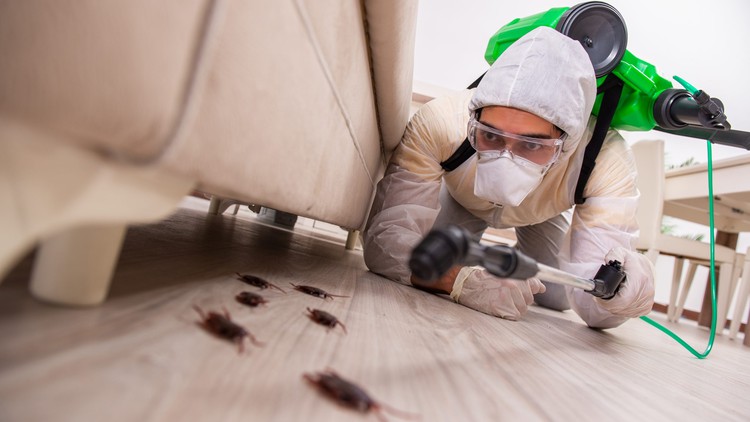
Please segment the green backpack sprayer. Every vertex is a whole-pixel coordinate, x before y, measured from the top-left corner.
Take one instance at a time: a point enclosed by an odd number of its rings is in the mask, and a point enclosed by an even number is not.
[[[591,59],[597,79],[598,93],[592,112],[597,118],[597,124],[587,148],[575,195],[577,205],[584,202],[583,189],[594,167],[595,161],[609,127],[631,131],[647,131],[653,129],[673,134],[707,140],[711,142],[750,150],[750,133],[732,130],[724,112],[723,103],[717,98],[713,98],[703,91],[697,90],[677,77],[674,78],[688,89],[675,89],[670,81],[659,75],[653,65],[637,57],[626,49],[627,41],[627,29],[620,13],[612,5],[594,0],[569,7],[554,8],[528,17],[515,19],[501,28],[491,37],[484,57],[490,65],[514,42],[527,33],[540,26],[550,27],[575,40],[579,41]]]
[[[675,89],[670,81],[659,75],[653,65],[637,57],[626,49],[627,41],[627,29],[620,13],[609,4],[598,1],[579,3],[572,7],[552,8],[546,11],[523,18],[516,18],[501,28],[490,38],[485,54],[486,61],[491,65],[514,42],[537,27],[544,26],[552,28],[571,38],[580,42],[591,60],[597,79],[598,93],[592,112],[598,118],[592,138],[587,147],[581,172],[575,194],[576,205],[584,202],[583,190],[594,167],[596,158],[609,128],[636,131],[656,130],[677,135],[707,140],[714,143],[750,150],[750,133],[731,129],[721,101],[675,77],[687,89]],[[446,171],[451,171],[475,153],[467,139],[452,156],[441,164]],[[482,79],[482,75],[468,87],[475,88]]]
[[[550,27],[581,43],[591,60],[597,79],[598,93],[592,112],[598,118],[592,137],[587,146],[575,194],[575,204],[582,204],[585,200],[583,192],[609,128],[636,131],[656,130],[677,135],[707,140],[714,143],[750,150],[750,133],[731,129],[721,101],[675,77],[687,89],[675,89],[671,82],[658,74],[655,67],[626,50],[627,30],[623,18],[615,8],[605,2],[593,1],[569,7],[552,8],[546,11],[523,18],[516,18],[501,28],[490,38],[485,54],[486,61],[491,65],[510,45],[529,32],[540,26]],[[444,170],[451,172],[475,153],[467,138],[452,156],[441,164]],[[468,87],[475,88],[482,79],[482,75]]]
[[[750,149],[750,133],[733,131],[724,114],[722,102],[701,91],[674,89],[670,81],[660,76],[653,65],[637,57],[626,49],[627,41],[627,30],[623,19],[617,10],[607,3],[594,1],[583,3],[570,7],[553,8],[528,17],[515,19],[498,30],[490,39],[485,55],[486,61],[491,64],[515,41],[537,27],[548,26],[580,42],[592,61],[600,91],[608,76],[613,76],[625,83],[611,123],[611,127],[631,131],[646,131],[654,129],[679,135],[704,139],[720,144]],[[597,98],[592,114],[599,116],[602,99],[601,93]]]
[[[597,80],[597,97],[591,114],[598,118],[591,139],[587,145],[575,194],[575,204],[584,204],[583,190],[591,173],[607,132],[611,128],[633,131],[655,130],[750,150],[750,133],[731,129],[721,101],[675,77],[684,88],[674,88],[671,82],[659,75],[653,65],[637,57],[627,50],[627,30],[623,18],[615,8],[605,2],[593,1],[578,4],[572,7],[553,8],[528,17],[515,19],[499,29],[490,39],[485,54],[486,60],[491,66],[509,46],[529,32],[541,26],[549,27],[581,43],[592,62]],[[586,280],[539,264],[510,247],[483,247],[453,227],[432,232],[413,251],[410,263],[411,270],[425,280],[437,279],[451,265],[459,263],[469,265],[481,264],[491,273],[501,277],[524,279],[534,275],[543,274],[546,280],[583,289],[593,295],[604,298],[613,297],[625,276],[616,262],[604,265],[594,279]],[[441,166],[447,171],[453,170],[475,153],[467,139]],[[647,317],[642,318],[674,338],[698,358],[706,358],[712,346],[715,329],[713,325],[709,345],[704,353],[700,354],[669,330]],[[468,87],[477,87],[483,75]],[[715,307],[715,286],[712,292]]]

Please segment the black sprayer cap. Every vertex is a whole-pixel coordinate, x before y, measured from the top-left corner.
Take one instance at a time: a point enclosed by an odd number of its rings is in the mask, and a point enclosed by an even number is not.
[[[468,251],[469,246],[468,241],[469,238],[462,228],[455,226],[451,226],[444,229],[432,231],[427,235],[417,247],[413,250],[409,265],[413,275],[425,281],[435,281],[443,275],[454,265],[462,261]]]

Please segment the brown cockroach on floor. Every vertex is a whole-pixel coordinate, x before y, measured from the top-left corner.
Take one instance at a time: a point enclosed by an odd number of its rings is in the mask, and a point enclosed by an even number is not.
[[[399,417],[414,420],[420,416],[399,410],[378,402],[371,398],[365,390],[353,383],[340,377],[337,373],[330,369],[323,372],[319,372],[315,374],[303,374],[303,378],[327,396],[335,401],[340,405],[346,407],[351,408],[363,413],[374,412],[380,421],[387,421],[381,411],[386,411]]]
[[[246,329],[232,321],[229,313],[225,308],[223,314],[212,311],[205,312],[195,304],[193,307],[200,316],[202,321],[197,323],[207,331],[219,337],[233,342],[238,345],[239,353],[244,353],[244,342],[245,338],[249,338],[254,345],[263,347],[263,343],[260,342],[250,333]]]
[[[317,309],[312,309],[307,306],[308,317],[313,321],[321,325],[326,326],[330,330],[336,327],[336,325],[340,325],[346,335],[347,331],[345,325],[334,316],[331,314],[325,311]]]
[[[247,291],[242,291],[235,296],[236,301],[242,304],[252,307],[256,307],[260,305],[268,303],[268,301],[262,296],[258,294]]]
[[[236,273],[239,280],[247,284],[257,287],[261,289],[266,289],[270,287],[275,288],[283,293],[287,293],[277,286],[259,277],[248,274],[244,274]]]
[[[331,294],[319,288],[311,286],[305,285],[295,285],[294,283],[290,283],[294,289],[307,294],[317,297],[325,299],[331,299],[334,297],[350,297],[348,296]]]

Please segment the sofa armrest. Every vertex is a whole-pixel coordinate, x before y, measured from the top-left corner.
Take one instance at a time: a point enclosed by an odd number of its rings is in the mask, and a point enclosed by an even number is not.
[[[412,89],[414,52],[418,3],[416,0],[365,0],[365,10],[371,54],[373,82],[377,106],[377,110],[381,133],[381,138],[386,160],[399,143],[409,117],[411,93]]]

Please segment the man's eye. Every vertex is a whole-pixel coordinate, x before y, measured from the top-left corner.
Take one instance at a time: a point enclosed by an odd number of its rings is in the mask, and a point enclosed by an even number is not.
[[[499,138],[499,136],[491,132],[484,132],[484,138],[488,141],[497,141]]]
[[[523,145],[524,149],[528,150],[529,151],[537,151],[543,148],[544,147],[540,144],[529,142],[524,142]]]

